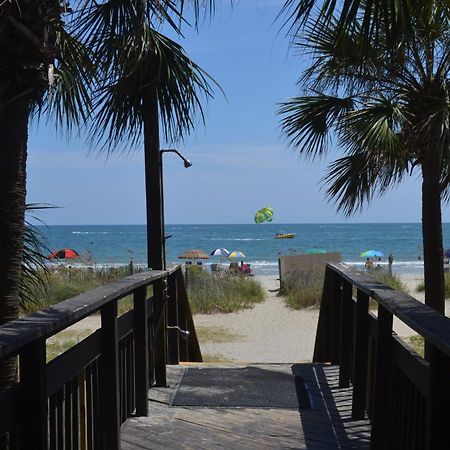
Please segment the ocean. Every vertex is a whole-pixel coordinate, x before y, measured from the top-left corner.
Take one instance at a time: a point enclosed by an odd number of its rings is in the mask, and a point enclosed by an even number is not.
[[[245,261],[251,264],[256,275],[274,275],[278,273],[278,255],[296,254],[312,248],[341,252],[343,262],[360,268],[364,266],[365,258],[360,256],[361,252],[372,249],[383,252],[385,256],[380,264],[387,265],[387,256],[392,252],[394,259],[393,270],[402,273],[423,273],[421,224],[415,223],[377,224],[283,224],[267,223],[263,224],[223,225],[166,225],[166,235],[172,235],[166,242],[166,259],[168,265],[184,262],[177,257],[189,249],[200,249],[210,253],[217,248],[224,247],[230,251],[239,250],[246,255]],[[134,264],[144,266],[146,261],[146,225],[67,225],[65,226],[38,226],[39,230],[46,238],[48,248],[52,251],[61,248],[73,248],[80,253],[85,264],[103,266],[126,265],[132,260]],[[450,224],[443,224],[444,248],[450,247]],[[297,233],[294,239],[274,239],[275,234],[281,232]],[[219,257],[212,257],[203,264],[210,264],[219,261]]]

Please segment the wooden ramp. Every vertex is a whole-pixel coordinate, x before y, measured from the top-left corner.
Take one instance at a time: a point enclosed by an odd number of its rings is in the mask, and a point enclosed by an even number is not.
[[[368,421],[352,421],[350,416],[351,408],[351,389],[338,389],[338,367],[319,364],[288,364],[214,365],[197,364],[186,366],[168,366],[168,388],[154,388],[149,391],[150,401],[150,417],[131,418],[121,427],[122,450],[167,449],[358,449],[369,449],[370,426]],[[262,407],[185,406],[171,406],[175,395],[183,384],[183,375],[193,367],[203,367],[219,369],[250,369],[255,373],[290,374],[303,379],[310,405],[309,409],[302,403],[297,407]],[[275,393],[278,386],[273,386]]]

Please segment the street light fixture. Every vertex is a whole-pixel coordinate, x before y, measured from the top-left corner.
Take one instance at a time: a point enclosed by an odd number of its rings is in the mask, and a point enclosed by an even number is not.
[[[162,241],[161,243],[162,247],[163,265],[163,269],[166,270],[166,254],[165,241],[172,236],[170,235],[165,236],[165,228],[164,205],[164,197],[163,190],[164,192],[163,183],[163,164],[162,153],[174,153],[178,155],[183,161],[184,167],[188,168],[192,166],[192,162],[188,159],[183,156],[178,150],[174,149],[161,149],[160,152],[161,156],[160,157],[160,172],[161,194],[161,207],[162,215],[161,213],[162,225]]]

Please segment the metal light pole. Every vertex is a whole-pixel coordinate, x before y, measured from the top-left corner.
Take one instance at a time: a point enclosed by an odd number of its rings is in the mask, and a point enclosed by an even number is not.
[[[163,149],[158,153],[160,153],[159,162],[160,173],[161,193],[161,206],[162,228],[162,251],[163,269],[166,270],[166,253],[165,242],[170,236],[165,236],[165,228],[164,205],[164,197],[163,174],[163,162],[162,153],[174,153],[178,155],[183,161],[185,169],[192,166],[192,162],[183,156],[178,150],[174,149]]]

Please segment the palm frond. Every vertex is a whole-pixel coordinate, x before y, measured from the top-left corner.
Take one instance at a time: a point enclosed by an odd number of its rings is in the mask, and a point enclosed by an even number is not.
[[[362,149],[366,152],[372,154],[377,155],[391,166],[394,171],[398,162],[407,157],[400,131],[407,120],[404,114],[402,105],[380,94],[379,96],[361,99],[365,102],[359,105],[358,109],[350,112],[343,118],[338,127],[339,138],[342,146],[352,149],[357,148]]]
[[[215,81],[187,56],[180,45],[153,29],[149,29],[140,48],[136,46],[132,38],[122,50],[124,56],[119,59],[111,76],[114,79],[98,92],[96,101],[97,119],[93,129],[92,138],[95,143],[103,143],[104,148],[111,149],[118,145],[125,145],[128,149],[138,143],[141,137],[143,118],[146,113],[143,102],[144,95],[149,86],[156,87],[162,126],[167,141],[175,141],[183,137],[192,130],[196,111],[203,120],[202,97],[207,99],[213,95],[212,85]]]
[[[84,125],[90,116],[92,109],[91,97],[96,81],[97,69],[93,63],[91,52],[84,44],[64,29],[60,29],[57,34],[56,46],[57,50],[57,62],[53,70],[54,81],[48,88],[44,109],[47,114],[48,119],[53,118],[57,128],[61,127],[70,132],[74,126],[77,130]]]
[[[281,123],[281,128],[289,144],[307,158],[314,158],[322,155],[327,152],[330,139],[330,133],[339,122],[347,113],[353,109],[354,103],[351,97],[342,98],[318,93],[318,95],[309,97],[294,97],[281,104],[278,113],[283,116]]]
[[[398,44],[413,33],[415,24],[413,18],[417,8],[417,3],[408,1],[374,0],[343,0],[339,2],[335,0],[285,0],[278,17],[282,20],[282,26],[288,29],[294,36],[300,34],[307,23],[313,25],[320,31],[330,23],[336,17],[337,21],[336,28],[340,34],[353,29],[357,22],[361,23],[360,34],[365,44],[378,39],[380,30],[384,30],[388,38],[387,43],[390,50],[395,50]],[[436,4],[445,5],[446,0],[437,0]]]
[[[28,217],[25,222],[24,237],[24,246],[22,264],[22,271],[20,291],[20,306],[26,312],[31,305],[38,303],[42,296],[46,294],[49,272],[46,264],[49,260],[45,255],[50,253],[45,238],[38,228],[30,222]],[[55,208],[51,205],[41,204],[26,204],[26,210],[28,215],[33,212],[42,209]],[[34,215],[32,215],[33,219],[42,222]]]

